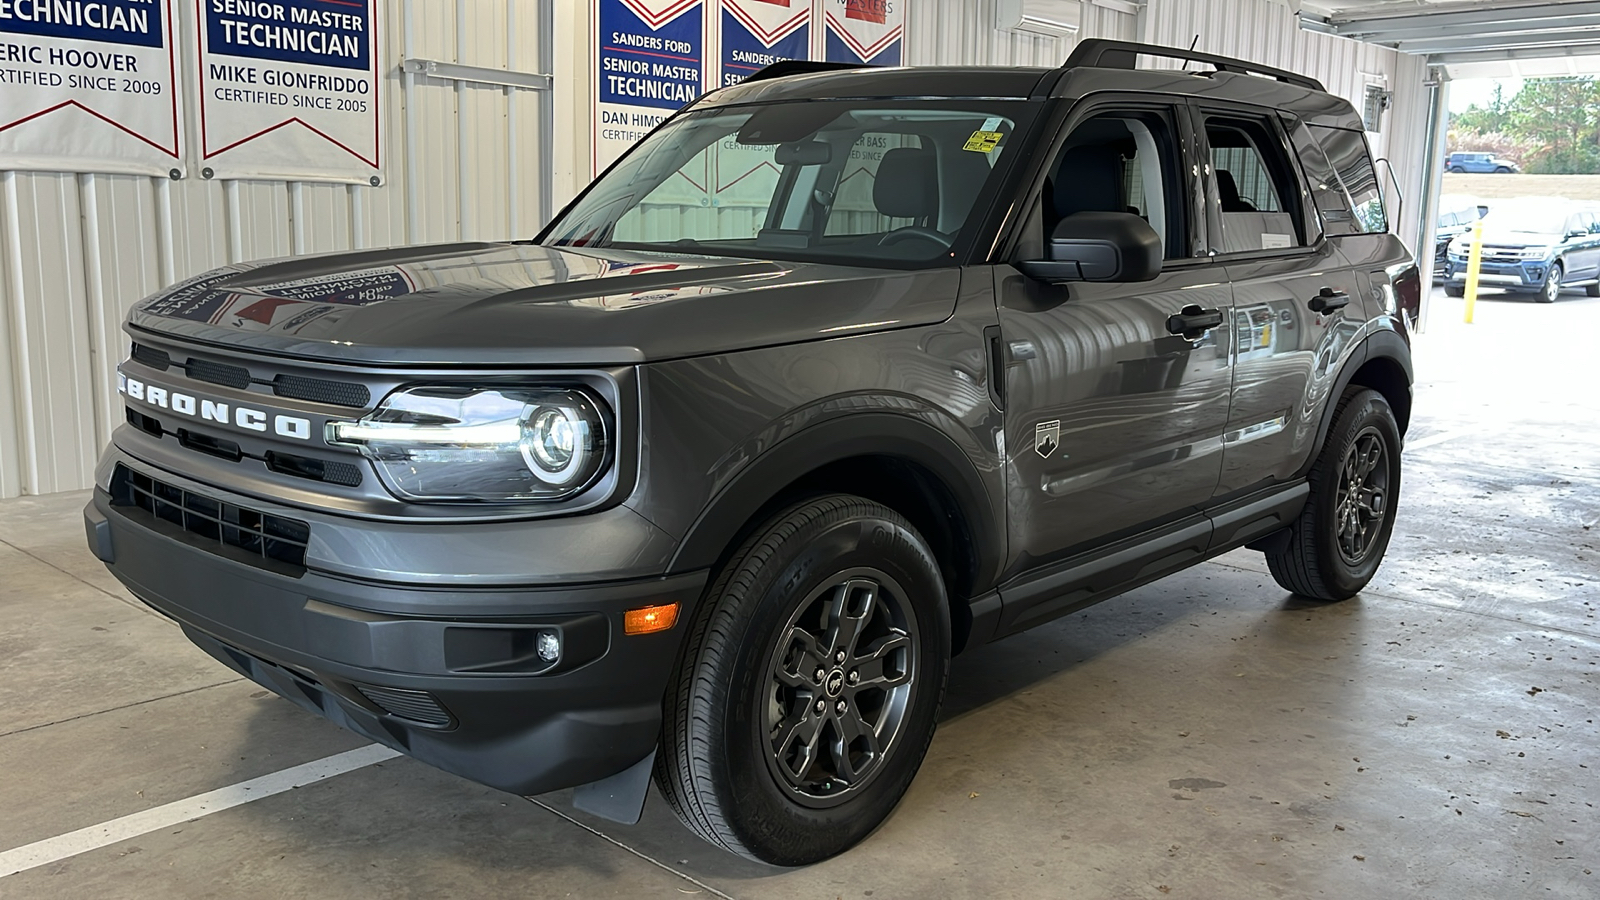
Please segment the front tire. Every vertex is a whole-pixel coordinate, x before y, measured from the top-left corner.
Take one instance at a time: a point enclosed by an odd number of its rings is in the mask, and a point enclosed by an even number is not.
[[[741,546],[715,579],[691,627],[674,684],[667,691],[655,781],[684,825],[707,841],[752,859],[780,866],[808,865],[841,853],[861,841],[889,816],[916,774],[931,740],[948,673],[950,654],[948,602],[940,570],[926,542],[901,516],[881,505],[851,495],[831,495],[799,504],[771,519]]]
[[[1463,298],[1465,295],[1465,286],[1448,282],[1444,287],[1445,294],[1449,297],[1454,298]]]
[[[1498,167],[1493,171],[1497,174],[1508,174],[1512,173],[1510,168],[1501,166],[1503,167]]]
[[[1545,281],[1535,296],[1538,303],[1554,303],[1559,298],[1565,271],[1559,262],[1552,265],[1547,273]]]
[[[1388,402],[1377,391],[1356,387],[1347,390],[1334,414],[1333,426],[1309,476],[1311,493],[1286,542],[1265,554],[1270,572],[1281,587],[1301,596],[1329,602],[1347,599],[1358,593],[1374,576],[1386,550],[1393,527],[1401,478],[1399,430]]]

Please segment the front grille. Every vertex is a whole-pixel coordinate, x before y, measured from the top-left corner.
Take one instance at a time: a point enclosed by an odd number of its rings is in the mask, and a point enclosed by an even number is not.
[[[276,396],[355,408],[365,408],[371,401],[371,390],[364,384],[278,373],[269,380],[265,376],[257,377],[247,367],[191,357],[178,365],[189,377],[195,380],[247,391],[253,383],[269,387]],[[162,371],[170,369],[175,362],[167,351],[134,342],[131,353],[133,359],[143,365]]]
[[[325,460],[268,450],[264,459],[269,470],[283,474],[351,487],[360,486],[362,479],[361,470],[354,464],[344,462]]]
[[[185,368],[189,378],[242,390],[248,388],[252,379],[249,371],[243,367],[235,366],[198,359],[190,358],[187,362]]]
[[[281,374],[273,379],[273,392],[279,396],[348,407],[363,408],[370,402],[370,391],[365,385]]]
[[[395,717],[436,727],[448,726],[451,722],[451,717],[431,694],[423,691],[357,684],[356,689],[376,706]]]
[[[111,486],[112,506],[138,509],[158,520],[169,523],[196,537],[216,542],[218,548],[231,547],[260,558],[262,565],[275,562],[303,569],[309,536],[309,524],[294,519],[260,512],[195,493],[134,471],[119,463],[114,472]]]
[[[132,349],[132,359],[148,367],[163,371],[169,369],[171,365],[170,355],[165,351],[134,343]]]

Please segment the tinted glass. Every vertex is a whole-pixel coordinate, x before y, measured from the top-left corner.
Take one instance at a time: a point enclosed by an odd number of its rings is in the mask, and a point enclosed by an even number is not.
[[[1166,259],[1185,257],[1187,213],[1180,178],[1180,156],[1173,126],[1167,114],[1148,111],[1097,114],[1073,128],[1049,171],[1042,200],[1044,234],[1048,235],[1062,218],[1080,212],[1127,212],[1144,218],[1162,239]]]
[[[1206,118],[1206,128],[1221,219],[1223,253],[1243,253],[1279,250],[1305,245],[1305,236],[1293,203],[1298,194],[1293,173],[1277,133],[1266,120],[1232,116]]]
[[[1309,130],[1322,146],[1335,173],[1342,196],[1335,204],[1332,192],[1317,192],[1318,208],[1323,217],[1325,233],[1331,235],[1387,232],[1388,228],[1386,212],[1378,178],[1363,134],[1358,131],[1314,125]]]
[[[678,116],[635,146],[544,233],[545,244],[670,251],[680,253],[915,267],[949,263],[953,246],[975,227],[969,220],[981,194],[997,177],[998,164],[1034,107],[1023,102],[954,99],[905,101],[817,101],[709,109]]]

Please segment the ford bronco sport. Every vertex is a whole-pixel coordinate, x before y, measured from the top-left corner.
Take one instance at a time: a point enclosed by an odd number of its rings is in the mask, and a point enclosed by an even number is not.
[[[637,821],[651,778],[688,828],[728,850],[779,865],[810,864],[857,844],[896,807],[930,745],[953,653],[1027,629],[1243,545],[1262,551],[1283,588],[1325,602],[1351,597],[1375,574],[1393,526],[1412,383],[1408,330],[1421,298],[1412,256],[1391,233],[1358,114],[1312,79],[1235,60],[1141,45],[1085,40],[1062,68],[860,68],[785,62],[699,99],[641,140],[530,242],[453,244],[337,254],[223,267],[143,300],[126,322],[134,346],[117,379],[128,417],[104,455],[86,514],[89,545],[125,585],[219,661],[310,711],[437,767],[519,795],[576,786],[576,806],[619,821]],[[1136,70],[1139,54],[1187,59],[1208,71]]]

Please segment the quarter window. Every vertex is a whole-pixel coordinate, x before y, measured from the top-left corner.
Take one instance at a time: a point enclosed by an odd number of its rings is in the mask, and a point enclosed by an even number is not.
[[[1318,207],[1322,215],[1325,232],[1330,235],[1370,233],[1382,233],[1388,230],[1387,216],[1378,178],[1363,134],[1359,131],[1312,124],[1310,131],[1323,148],[1338,180],[1339,193],[1326,195],[1330,205],[1325,207],[1325,194],[1316,194]]]

